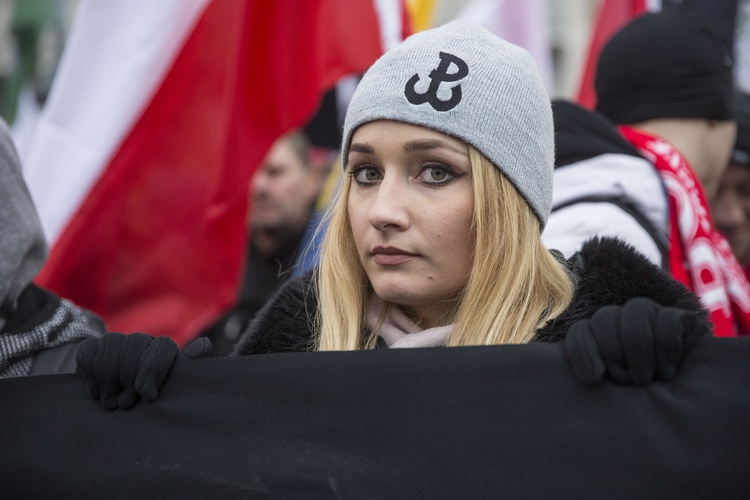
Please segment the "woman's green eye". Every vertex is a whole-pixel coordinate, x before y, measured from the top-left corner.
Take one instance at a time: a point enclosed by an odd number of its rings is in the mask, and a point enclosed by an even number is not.
[[[351,174],[355,181],[361,185],[371,184],[375,182],[380,180],[381,176],[380,172],[377,168],[364,166],[354,170]]]
[[[424,183],[437,185],[446,183],[450,181],[454,178],[454,175],[446,168],[438,166],[428,166],[423,169],[420,175]]]
[[[435,168],[431,168],[430,171],[431,176],[432,180],[439,181],[445,180],[447,176],[447,172],[444,170]]]

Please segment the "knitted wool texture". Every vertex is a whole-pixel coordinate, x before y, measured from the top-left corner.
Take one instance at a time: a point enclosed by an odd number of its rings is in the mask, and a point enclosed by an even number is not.
[[[465,21],[455,21],[440,27],[415,34],[377,60],[363,77],[350,103],[345,120],[342,148],[342,157],[345,168],[352,136],[358,126],[377,120],[393,120],[427,127],[460,139],[473,146],[492,162],[515,186],[531,207],[544,228],[551,209],[554,156],[554,138],[551,104],[534,59],[523,49],[500,39],[481,27]]]

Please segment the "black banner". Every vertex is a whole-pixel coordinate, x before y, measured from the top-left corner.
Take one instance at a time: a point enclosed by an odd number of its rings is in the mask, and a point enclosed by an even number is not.
[[[540,345],[267,355],[182,362],[174,367],[155,403],[139,403],[129,411],[108,412],[86,394],[83,380],[74,375],[35,377],[0,381],[0,497],[5,498],[298,498],[750,498],[750,339],[708,339],[691,342],[675,380],[641,388],[607,383],[589,388],[576,381],[559,345]]]

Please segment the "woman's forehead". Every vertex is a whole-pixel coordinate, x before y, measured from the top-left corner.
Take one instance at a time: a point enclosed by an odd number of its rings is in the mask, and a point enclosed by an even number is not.
[[[415,141],[430,140],[436,140],[461,151],[466,151],[467,147],[466,143],[462,140],[439,131],[419,125],[404,122],[389,120],[378,120],[363,124],[354,131],[352,138],[352,144],[369,144],[384,141],[396,141],[407,143]]]

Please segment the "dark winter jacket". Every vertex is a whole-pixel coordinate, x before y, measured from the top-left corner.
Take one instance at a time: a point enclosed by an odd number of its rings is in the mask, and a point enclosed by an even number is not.
[[[566,262],[575,280],[575,294],[570,306],[562,315],[537,333],[536,340],[544,342],[562,342],[568,330],[576,321],[589,318],[601,307],[609,305],[622,305],[630,299],[637,297],[647,297],[661,305],[689,310],[696,313],[705,319],[707,315],[696,296],[628,245],[612,237],[588,241],[580,251]],[[311,276],[310,274],[286,284],[258,314],[240,340],[233,355],[240,356],[263,353],[308,351],[312,349],[313,332],[311,322],[317,307],[317,295],[314,287],[310,286]]]

